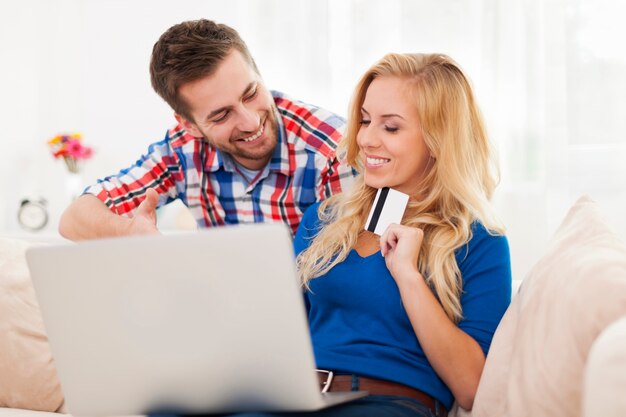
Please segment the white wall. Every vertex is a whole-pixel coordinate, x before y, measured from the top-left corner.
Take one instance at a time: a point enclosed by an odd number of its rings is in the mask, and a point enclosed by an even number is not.
[[[64,189],[65,167],[50,156],[45,140],[63,131],[81,131],[87,143],[95,148],[95,157],[84,166],[83,180],[86,184],[132,163],[152,141],[161,139],[174,121],[169,108],[150,88],[148,65],[152,45],[167,27],[184,20],[205,17],[234,26],[247,42],[269,87],[344,114],[352,88],[361,72],[388,51],[445,52],[460,62],[472,79],[492,136],[502,156],[503,180],[496,200],[509,229],[515,277],[522,278],[539,255],[569,206],[581,193],[588,193],[602,204],[612,224],[626,238],[626,143],[623,114],[626,98],[626,54],[621,44],[611,44],[611,39],[625,39],[626,29],[618,24],[626,14],[619,0],[472,0],[383,0],[178,0],[24,0],[0,3],[0,110],[2,157],[0,168],[0,234],[23,234],[16,222],[17,205],[24,197],[44,197],[49,203],[52,220],[44,234],[54,233],[58,216],[69,201]]]
[[[344,114],[353,87],[359,74],[388,50],[452,50],[476,67],[478,63],[460,43],[469,39],[478,44],[480,40],[472,23],[464,20],[467,8],[457,1],[437,11],[424,30],[439,34],[409,47],[403,43],[398,19],[410,19],[400,2],[358,2],[266,0],[240,0],[226,1],[182,0],[173,6],[171,1],[154,0],[26,0],[0,3],[0,48],[5,64],[0,69],[2,125],[5,131],[1,139],[7,156],[0,185],[5,199],[0,206],[0,230],[15,234],[20,230],[14,217],[20,201],[26,197],[44,197],[48,202],[53,220],[46,231],[53,233],[57,217],[68,202],[64,188],[65,166],[50,156],[45,141],[60,132],[78,131],[83,133],[86,143],[95,146],[95,157],[85,165],[82,176],[86,184],[133,162],[150,142],[160,139],[174,122],[169,108],[150,88],[148,65],[152,45],[169,26],[184,20],[205,17],[231,25],[239,30],[253,53],[269,87]],[[465,38],[447,35],[444,26],[463,27],[468,30]],[[420,9],[409,4],[412,12],[420,14]]]

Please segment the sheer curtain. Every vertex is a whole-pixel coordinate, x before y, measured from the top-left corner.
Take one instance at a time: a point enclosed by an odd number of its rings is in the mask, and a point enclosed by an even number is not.
[[[496,142],[500,146],[503,169],[503,183],[497,199],[509,226],[515,274],[520,278],[542,252],[545,244],[572,203],[582,194],[587,194],[600,203],[608,220],[622,237],[626,239],[626,170],[623,161],[626,156],[625,120],[623,112],[626,107],[626,52],[619,42],[626,34],[622,21],[626,14],[626,8],[621,2],[613,0],[592,1],[588,0],[528,0],[501,4],[497,14],[500,42],[494,50],[493,62],[498,71],[495,81],[494,107],[486,114]]]
[[[622,115],[626,106],[626,53],[618,43],[626,34],[622,21],[626,16],[626,7],[618,0],[511,0],[504,2],[496,0],[463,1],[451,0],[437,2],[408,0],[362,1],[293,2],[298,11],[289,18],[299,21],[299,30],[289,42],[287,57],[297,56],[298,67],[283,68],[284,59],[273,59],[260,67],[270,69],[269,84],[344,114],[352,88],[361,72],[388,51],[446,52],[462,65],[473,81],[492,139],[499,151],[502,170],[502,181],[495,200],[508,227],[515,277],[522,278],[544,250],[549,239],[573,202],[582,194],[588,194],[600,203],[611,224],[626,238],[626,151],[626,119]],[[255,44],[255,51],[262,51],[270,45],[278,49],[285,32],[277,28],[273,36]],[[283,2],[273,2],[272,15],[279,15]],[[296,77],[288,77],[286,70],[301,73]]]
[[[471,77],[493,141],[501,157],[502,181],[495,200],[509,230],[515,277],[521,279],[537,258],[572,202],[585,192],[601,203],[611,222],[626,238],[626,119],[622,115],[626,106],[626,53],[618,41],[626,38],[625,7],[620,0],[439,0],[181,0],[174,6],[167,0],[55,0],[28,0],[0,3],[0,50],[4,59],[0,71],[0,112],[5,163],[0,166],[0,187],[5,198],[0,204],[0,233],[18,233],[15,210],[22,197],[33,195],[48,199],[53,221],[47,230],[52,234],[56,219],[67,203],[60,185],[64,168],[51,159],[44,141],[62,131],[80,131],[97,152],[82,174],[86,183],[132,162],[151,141],[159,140],[174,121],[169,108],[151,91],[147,68],[152,45],[166,28],[183,20],[206,17],[235,26],[247,42],[269,87],[344,114],[355,82],[365,69],[387,52],[443,52],[455,58]]]

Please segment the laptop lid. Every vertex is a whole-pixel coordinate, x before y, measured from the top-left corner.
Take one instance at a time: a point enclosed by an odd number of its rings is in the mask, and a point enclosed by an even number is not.
[[[73,244],[30,248],[26,255],[53,355],[69,411],[75,415],[111,416],[169,411],[181,413],[256,411],[302,411],[320,409],[331,403],[359,397],[364,393],[351,393],[344,399],[330,399],[320,394],[302,294],[296,278],[291,237],[285,226],[276,223],[222,227],[190,234],[109,239]]]

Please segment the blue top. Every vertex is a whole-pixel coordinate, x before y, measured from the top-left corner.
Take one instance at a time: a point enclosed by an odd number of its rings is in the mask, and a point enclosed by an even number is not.
[[[410,386],[429,394],[450,409],[454,399],[450,390],[437,375],[426,358],[402,304],[398,288],[380,252],[364,258],[353,249],[344,261],[333,268],[325,275],[309,282],[311,290],[305,295],[313,347],[318,368],[388,380]],[[486,355],[494,333],[511,299],[511,273],[509,247],[505,236],[491,236],[479,222],[472,225],[473,237],[466,245],[457,250],[456,257],[463,281],[463,292],[461,298],[463,317],[458,326],[478,342]],[[317,213],[319,202],[307,209],[293,242],[296,255],[307,248],[321,226]]]

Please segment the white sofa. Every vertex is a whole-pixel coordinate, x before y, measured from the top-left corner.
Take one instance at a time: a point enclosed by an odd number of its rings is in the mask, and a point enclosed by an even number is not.
[[[450,415],[460,417],[549,417],[558,416],[609,417],[626,416],[626,247],[604,222],[594,202],[585,197],[576,202],[555,234],[543,257],[525,278],[496,332],[471,412],[454,407]],[[0,238],[0,417],[55,417],[65,411],[62,394],[23,257],[24,250],[30,243]]]

